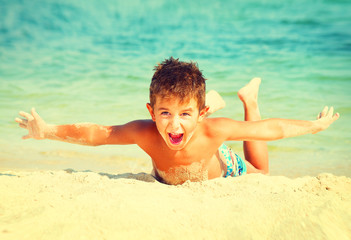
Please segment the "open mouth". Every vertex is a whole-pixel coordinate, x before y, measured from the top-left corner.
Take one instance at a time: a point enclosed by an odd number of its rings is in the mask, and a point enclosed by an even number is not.
[[[171,143],[177,145],[178,143],[179,145],[182,140],[184,135],[185,134],[180,133],[182,134],[176,134],[168,133],[169,137]]]

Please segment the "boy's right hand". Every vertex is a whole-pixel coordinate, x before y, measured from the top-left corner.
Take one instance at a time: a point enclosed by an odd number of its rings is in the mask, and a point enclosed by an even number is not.
[[[24,118],[16,118],[15,121],[20,124],[18,125],[21,127],[28,130],[28,134],[22,137],[22,139],[34,138],[35,139],[45,139],[46,132],[47,132],[49,127],[45,122],[38,114],[35,110],[33,107],[30,114],[22,111],[18,113]]]

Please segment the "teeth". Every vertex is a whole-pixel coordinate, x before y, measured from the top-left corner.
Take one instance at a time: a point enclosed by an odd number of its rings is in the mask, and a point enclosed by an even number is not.
[[[170,133],[171,137],[176,138],[178,138],[183,135],[181,134],[171,134]]]

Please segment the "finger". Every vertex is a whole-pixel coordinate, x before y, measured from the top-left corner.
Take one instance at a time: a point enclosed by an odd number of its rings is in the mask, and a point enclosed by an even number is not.
[[[332,118],[334,109],[333,107],[330,107],[329,112],[328,110],[327,117],[328,117]]]
[[[27,125],[25,124],[20,123],[19,126],[22,128],[27,129]]]
[[[328,110],[328,106],[325,106],[320,115],[322,117],[323,117],[327,114]]]
[[[15,118],[15,121],[18,123],[22,123],[26,120],[19,118]]]
[[[35,108],[32,108],[31,113],[34,118],[35,119],[41,118],[40,117],[36,111]]]
[[[339,113],[335,113],[333,117],[333,121],[336,121],[340,116],[340,114]]]
[[[20,115],[25,118],[29,120],[27,121],[29,121],[33,120],[33,116],[30,114],[22,111],[18,113],[20,114],[18,115]]]
[[[27,124],[28,123],[27,119],[15,118],[15,120],[16,122],[21,124],[22,123],[23,124]]]

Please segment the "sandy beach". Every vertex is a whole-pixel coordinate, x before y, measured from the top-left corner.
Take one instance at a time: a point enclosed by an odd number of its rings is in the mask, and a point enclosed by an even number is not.
[[[264,1],[254,0],[192,1],[180,0],[176,1],[156,0],[151,1],[95,0],[86,1],[52,0],[25,1],[13,0],[0,3],[0,232],[0,240],[140,239],[144,240],[201,239],[291,239],[295,240],[326,239],[336,240],[351,239],[351,105],[351,41],[351,13],[351,1]],[[262,84],[259,93],[259,107],[263,119],[276,118],[314,120],[325,105],[334,106],[341,117],[327,130],[317,134],[268,142],[270,171],[271,176],[255,175],[199,182],[188,182],[178,186],[161,184],[148,174],[152,168],[150,157],[135,145],[90,147],[50,141],[20,140],[26,133],[14,120],[22,110],[28,112],[33,106],[48,124],[68,124],[90,122],[107,126],[124,124],[137,119],[151,119],[145,104],[149,101],[149,86],[154,73],[154,66],[172,56],[181,60],[197,62],[206,79],[206,90],[216,90],[223,98],[227,106],[212,115],[242,121],[244,117],[243,105],[236,93],[253,77],[262,77]],[[242,142],[227,142],[240,157],[244,157]]]
[[[292,179],[285,177],[253,174],[235,178],[223,178],[202,182],[190,182],[177,186],[169,186],[155,181],[151,175],[144,173],[133,174],[129,173],[114,174],[87,172],[67,171],[1,171],[0,176],[0,239],[235,239],[351,239],[351,178],[322,173],[316,177],[307,177]]]

